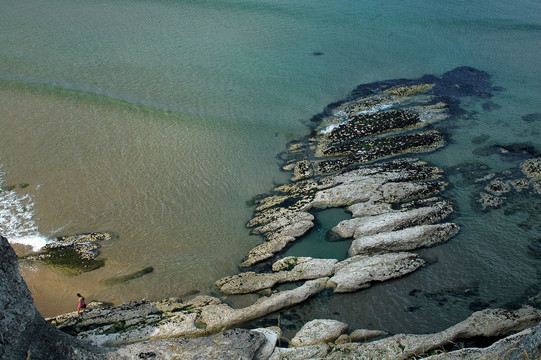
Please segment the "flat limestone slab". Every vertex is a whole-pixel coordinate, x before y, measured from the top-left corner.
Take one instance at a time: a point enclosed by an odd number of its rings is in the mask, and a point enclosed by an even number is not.
[[[407,227],[425,224],[431,224],[442,220],[452,212],[452,205],[447,201],[441,201],[433,205],[412,209],[356,218],[343,221],[330,230],[341,238],[357,238],[363,236],[376,234],[382,232],[387,232],[401,229]]]
[[[307,322],[296,334],[291,340],[290,345],[294,347],[299,347],[324,343],[333,342],[341,335],[347,331],[349,326],[345,323],[336,320],[324,319],[314,319],[314,320]]]
[[[335,287],[334,292],[338,293],[353,292],[371,286],[371,282],[379,282],[403,276],[414,271],[426,262],[418,257],[417,254],[401,252],[399,253],[392,253],[370,256],[359,255],[345,260],[337,265],[338,269],[335,274],[329,281],[329,285]]]
[[[315,259],[308,257],[288,257],[273,264],[273,273],[266,273],[246,272],[223,278],[217,281],[215,284],[223,294],[243,294],[255,292],[265,289],[271,288],[279,283],[313,279],[332,276],[335,270],[335,265],[339,262],[335,259]]]
[[[362,236],[353,240],[348,252],[348,256],[375,254],[400,251],[408,251],[423,247],[432,246],[439,243],[445,242],[458,233],[459,229],[459,225],[452,223],[443,223],[445,224],[427,225],[421,225],[396,231],[385,232],[367,236]]]

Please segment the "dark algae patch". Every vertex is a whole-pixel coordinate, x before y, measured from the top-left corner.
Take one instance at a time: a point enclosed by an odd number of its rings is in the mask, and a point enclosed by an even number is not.
[[[46,255],[43,255],[41,259],[43,263],[57,268],[70,275],[76,275],[97,269],[103,266],[105,262],[103,259],[96,260],[94,259],[89,259],[81,257],[79,252],[73,247],[67,247],[63,248],[57,248],[49,250]]]

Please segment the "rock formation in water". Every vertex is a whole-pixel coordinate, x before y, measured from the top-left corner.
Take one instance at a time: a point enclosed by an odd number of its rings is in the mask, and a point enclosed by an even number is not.
[[[100,242],[113,239],[113,235],[109,233],[97,233],[92,233],[58,237],[53,241],[47,244],[37,253],[29,254],[23,258],[27,261],[40,261],[48,265],[59,269],[69,275],[77,275],[81,273],[94,270],[104,265],[104,259],[96,259],[99,254]]]

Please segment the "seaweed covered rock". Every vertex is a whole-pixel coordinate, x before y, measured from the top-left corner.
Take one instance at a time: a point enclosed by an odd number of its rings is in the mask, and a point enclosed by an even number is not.
[[[109,233],[90,233],[58,237],[53,241],[47,244],[40,252],[23,257],[26,260],[39,261],[59,269],[70,275],[75,275],[94,270],[104,265],[104,259],[96,259],[99,254],[100,242],[112,239],[113,235]]]
[[[523,173],[529,178],[537,179],[541,179],[541,158],[537,157],[539,158],[536,158],[530,159],[522,163],[521,166]]]

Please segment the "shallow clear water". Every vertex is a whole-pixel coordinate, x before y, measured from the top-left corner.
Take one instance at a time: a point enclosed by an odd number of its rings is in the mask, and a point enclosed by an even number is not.
[[[244,254],[261,241],[244,227],[253,212],[245,201],[287,180],[287,174],[280,171],[277,154],[285,150],[288,142],[308,135],[307,121],[327,104],[345,97],[358,84],[397,78],[416,78],[428,73],[437,75],[466,64],[489,72],[495,85],[505,88],[489,101],[500,106],[482,106],[490,100],[464,100],[463,107],[478,114],[457,119],[447,129],[451,143],[443,150],[422,157],[445,169],[469,159],[482,161],[498,172],[518,164],[503,161],[496,155],[482,158],[471,151],[490,144],[529,143],[539,150],[539,121],[526,122],[521,116],[541,112],[541,34],[540,3],[533,1],[430,2],[422,1],[334,1],[330,4],[307,1],[73,1],[5,0],[0,3],[0,159],[3,185],[30,184],[13,189],[18,200],[28,195],[35,227],[18,229],[22,233],[47,237],[91,231],[114,231],[120,238],[105,244],[101,255],[108,260],[104,268],[73,278],[40,266],[22,266],[21,270],[43,315],[48,316],[74,309],[76,291],[89,298],[118,303],[133,299],[181,296],[195,290],[210,294],[216,279],[235,273]],[[456,201],[461,233],[447,244],[421,251],[435,263],[407,277],[349,295],[317,298],[295,310],[307,317],[317,315],[346,319],[354,326],[375,327],[390,331],[435,331],[469,316],[471,300],[450,300],[441,305],[426,293],[466,288],[478,288],[478,297],[496,307],[515,300],[531,285],[539,282],[539,261],[527,252],[532,238],[539,237],[539,228],[518,227],[518,223],[539,221],[534,209],[507,215],[500,210],[481,215],[470,205],[473,188],[456,175],[446,195]],[[104,286],[99,280],[153,265],[155,272],[120,286]],[[471,141],[483,133],[490,137],[478,146]],[[16,200],[2,207],[16,207]]]

